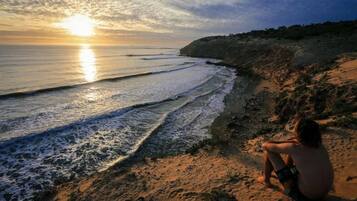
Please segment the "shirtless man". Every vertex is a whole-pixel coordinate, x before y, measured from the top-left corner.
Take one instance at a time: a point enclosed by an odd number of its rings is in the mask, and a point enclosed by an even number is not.
[[[333,181],[333,171],[328,154],[321,141],[321,136],[318,124],[310,119],[300,119],[297,123],[295,129],[295,138],[287,141],[270,141],[263,144],[263,148],[265,151],[265,163],[264,176],[258,178],[258,181],[265,183],[267,186],[271,186],[270,179],[272,171],[275,170],[277,176],[284,187],[284,192],[293,199],[299,201],[323,199],[328,193],[332,187]],[[281,154],[287,154],[288,158],[284,163]]]

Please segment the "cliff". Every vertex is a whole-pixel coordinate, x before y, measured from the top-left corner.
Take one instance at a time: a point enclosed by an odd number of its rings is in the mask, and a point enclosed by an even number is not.
[[[316,24],[305,26],[296,25],[289,27],[280,27],[276,29],[270,29],[226,36],[214,36],[198,39],[180,50],[181,55],[196,57],[214,58],[222,60],[221,64],[232,66],[242,73],[249,72],[265,79],[272,79],[279,87],[279,92],[276,99],[275,113],[281,122],[285,122],[298,113],[302,113],[317,119],[324,119],[328,117],[335,117],[347,119],[355,128],[356,120],[352,114],[357,111],[356,100],[356,76],[356,68],[346,69],[341,68],[341,63],[352,62],[356,59],[357,52],[357,20],[344,22]],[[347,70],[352,77],[344,80],[347,76],[340,74]],[[339,81],[331,81],[333,74],[336,80],[336,76],[343,79]]]

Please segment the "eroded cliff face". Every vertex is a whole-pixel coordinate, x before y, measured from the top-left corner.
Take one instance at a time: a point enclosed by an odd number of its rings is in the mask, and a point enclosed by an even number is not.
[[[334,118],[337,119],[348,119],[356,127],[356,119],[357,105],[356,96],[357,92],[356,77],[346,81],[342,81],[338,83],[329,82],[328,79],[333,79],[334,73],[326,73],[332,71],[340,71],[341,61],[352,61],[357,59],[357,26],[355,25],[346,32],[335,34],[327,33],[315,36],[303,37],[297,40],[273,38],[264,38],[246,35],[243,37],[240,35],[207,37],[195,41],[181,49],[180,53],[186,56],[222,59],[222,63],[238,69],[243,74],[247,72],[254,75],[267,79],[273,80],[279,87],[279,91],[276,97],[275,112],[281,122],[286,122],[297,114],[304,114],[316,119]],[[357,65],[348,70],[353,74],[356,74]]]

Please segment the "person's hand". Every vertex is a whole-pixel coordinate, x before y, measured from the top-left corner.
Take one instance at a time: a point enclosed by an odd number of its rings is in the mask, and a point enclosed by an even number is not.
[[[262,144],[262,146],[263,150],[267,150],[267,147],[270,142],[266,142]]]

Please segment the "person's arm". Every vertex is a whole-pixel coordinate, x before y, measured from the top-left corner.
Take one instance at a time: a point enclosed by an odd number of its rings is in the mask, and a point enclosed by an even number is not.
[[[272,143],[278,144],[285,143],[297,143],[297,141],[296,137],[292,137],[290,138],[286,139],[288,140],[282,140],[278,141],[272,140],[267,141],[267,142]]]
[[[280,141],[276,141],[270,140],[272,141],[267,141],[267,143],[281,144],[284,143],[293,143],[297,141],[290,139],[287,140]]]
[[[267,142],[262,144],[263,149],[267,151],[276,153],[291,154],[294,150],[296,147],[295,141],[284,141],[286,142],[277,143]]]

